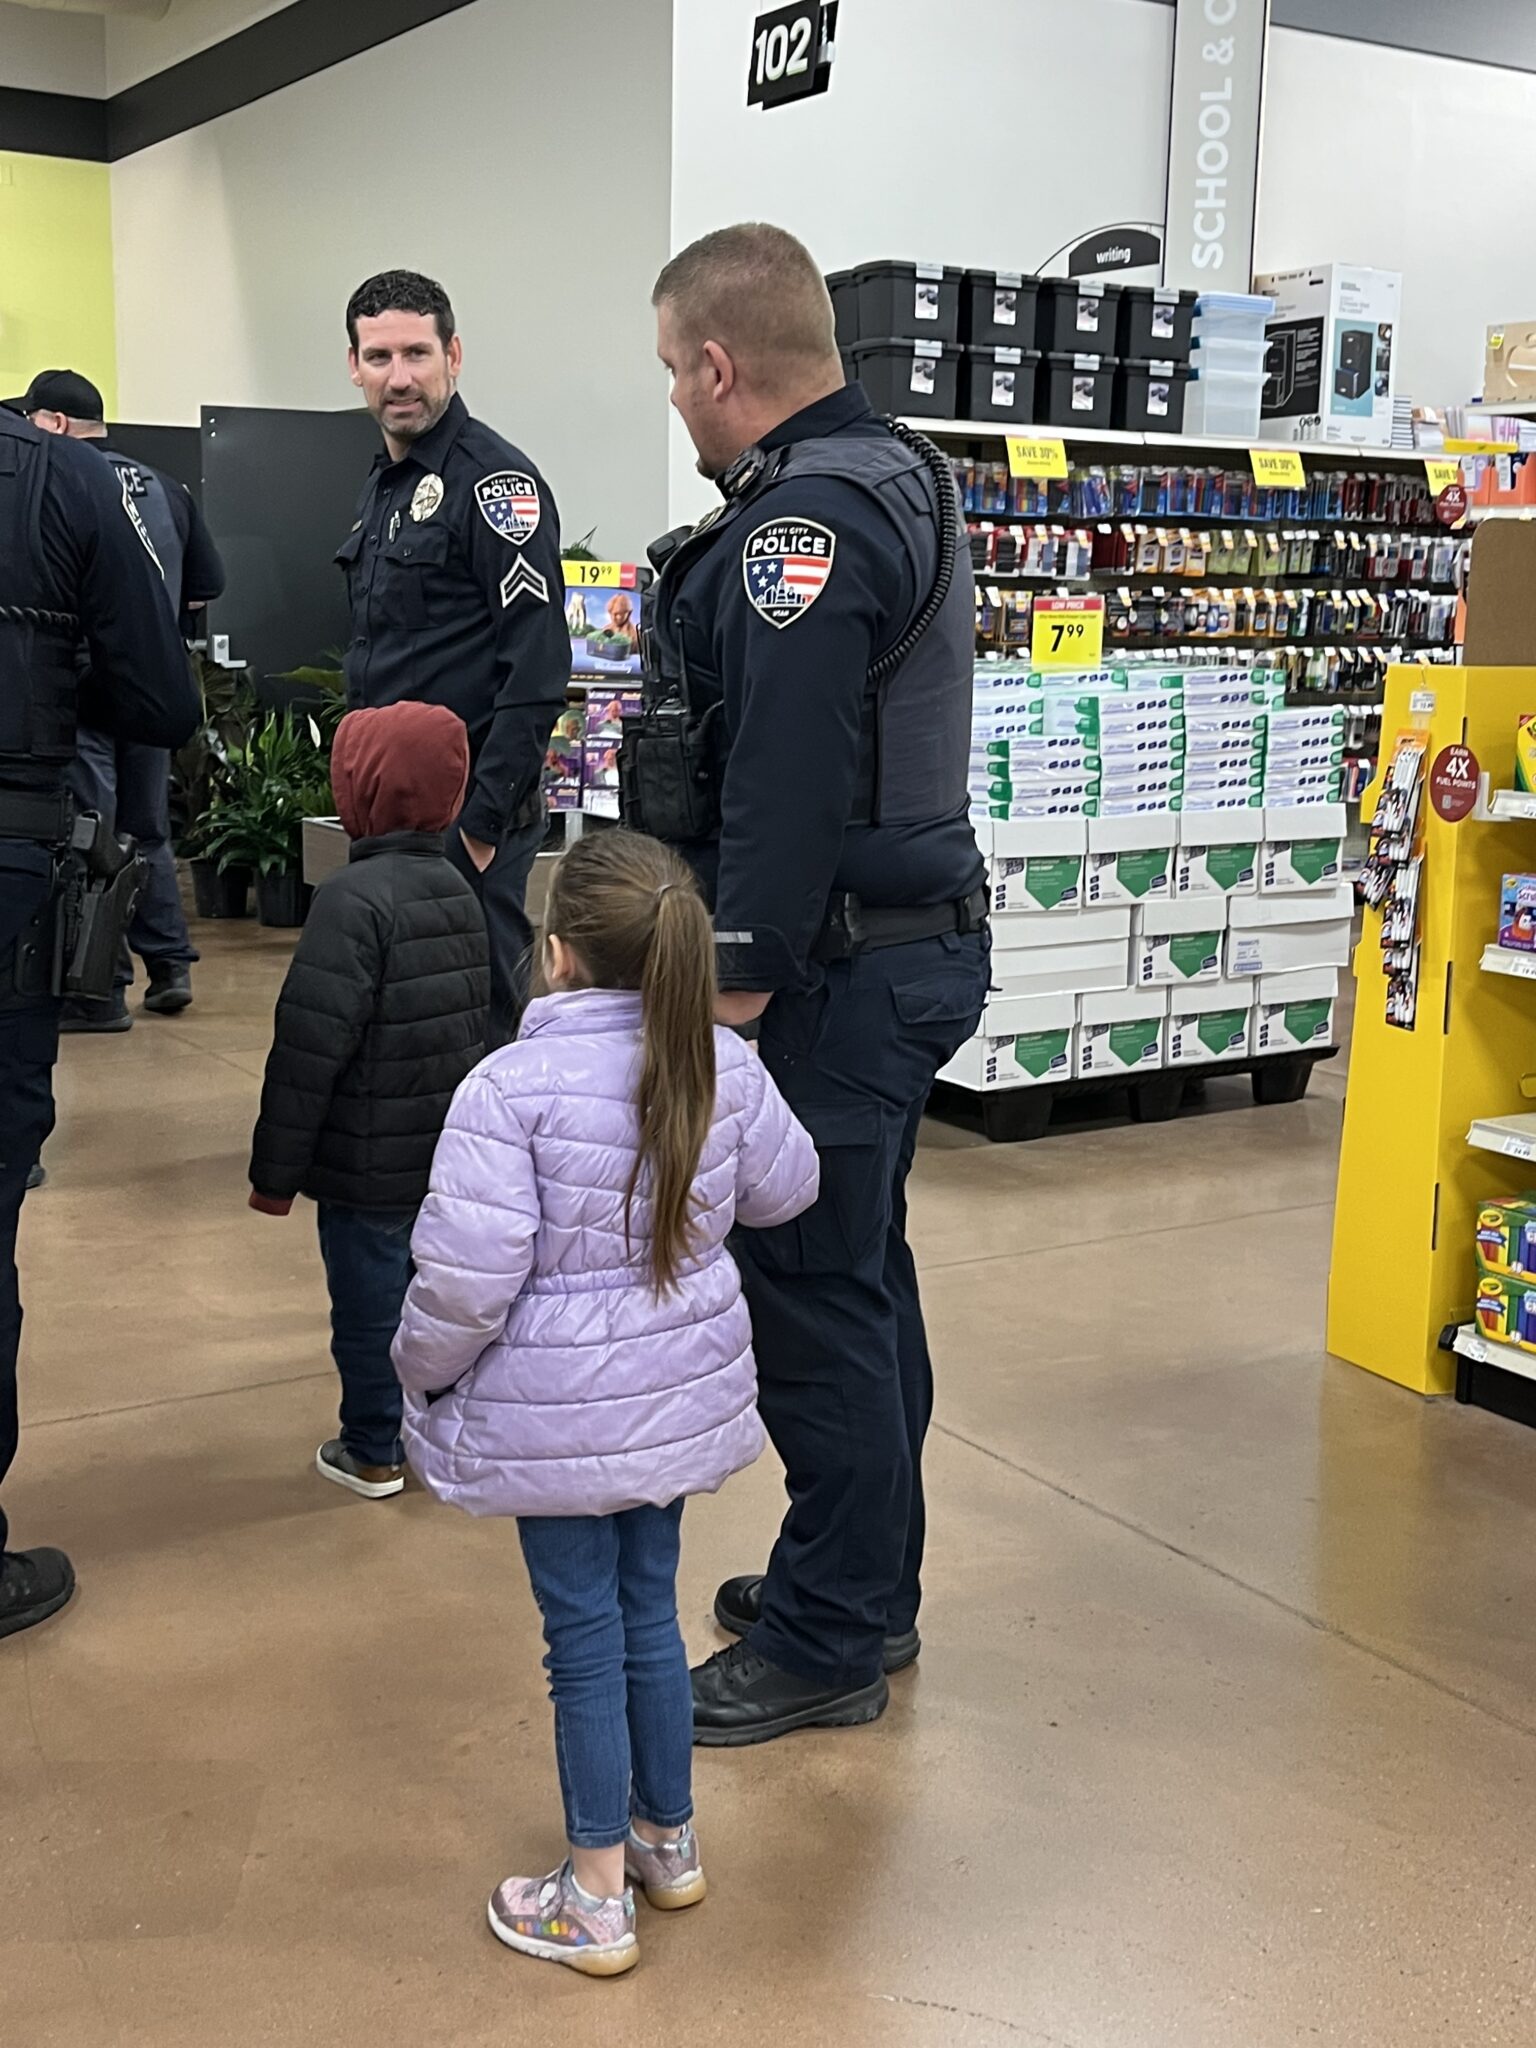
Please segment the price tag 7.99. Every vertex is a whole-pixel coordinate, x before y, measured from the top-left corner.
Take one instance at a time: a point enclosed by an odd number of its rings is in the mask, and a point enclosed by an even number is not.
[[[1030,659],[1033,667],[1091,669],[1101,665],[1104,627],[1104,599],[1098,596],[1060,598],[1038,597],[1032,605]]]

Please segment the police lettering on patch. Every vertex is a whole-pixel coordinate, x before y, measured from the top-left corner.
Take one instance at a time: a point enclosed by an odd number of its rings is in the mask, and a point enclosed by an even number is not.
[[[743,553],[743,573],[746,592],[753,608],[780,630],[802,617],[823,591],[829,579],[836,547],[836,534],[819,522],[791,519],[766,523],[748,536]]]
[[[475,485],[475,498],[482,515],[493,531],[513,545],[522,546],[532,537],[539,525],[541,508],[537,487],[530,475],[514,472],[497,472],[483,478]]]

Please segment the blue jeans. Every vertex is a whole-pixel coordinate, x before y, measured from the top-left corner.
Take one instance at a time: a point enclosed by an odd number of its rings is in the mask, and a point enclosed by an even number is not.
[[[606,1517],[519,1517],[519,1534],[544,1630],[567,1839],[577,1849],[605,1849],[624,1841],[632,1814],[659,1827],[678,1827],[691,1818],[692,1703],[688,1667],[675,1608],[682,1500],[663,1508],[644,1506]]]
[[[340,1442],[362,1463],[380,1466],[401,1464],[404,1456],[400,1435],[403,1396],[389,1355],[406,1291],[414,1272],[409,1248],[416,1210],[366,1210],[321,1201],[317,1206],[320,1245],[331,1299],[332,1353],[342,1385]]]

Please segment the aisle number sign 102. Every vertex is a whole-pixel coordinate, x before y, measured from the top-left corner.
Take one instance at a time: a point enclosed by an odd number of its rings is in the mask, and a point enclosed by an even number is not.
[[[830,81],[837,0],[798,0],[759,16],[754,22],[748,78],[747,103],[765,108],[825,92]]]
[[[1092,669],[1100,666],[1103,646],[1105,606],[1102,596],[1076,596],[1063,598],[1037,597],[1032,605],[1030,665],[1042,668]]]

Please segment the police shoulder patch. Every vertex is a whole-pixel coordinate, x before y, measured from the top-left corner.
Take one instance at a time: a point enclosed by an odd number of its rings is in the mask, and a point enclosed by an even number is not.
[[[494,532],[513,545],[521,547],[534,535],[540,522],[541,508],[537,486],[531,476],[521,472],[503,471],[490,474],[478,481],[474,488],[475,499],[482,516]]]
[[[802,617],[823,591],[830,577],[836,549],[836,535],[829,527],[812,520],[785,518],[762,524],[746,540],[743,552],[743,576],[747,597],[755,610],[780,630]]]

